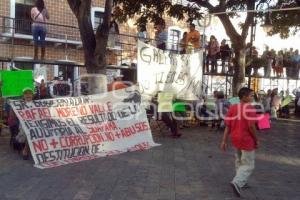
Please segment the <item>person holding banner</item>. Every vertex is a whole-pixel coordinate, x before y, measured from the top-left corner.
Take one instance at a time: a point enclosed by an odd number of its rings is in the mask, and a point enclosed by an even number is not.
[[[171,137],[176,138],[178,138],[182,135],[178,133],[178,127],[177,122],[174,118],[173,113],[174,106],[173,108],[173,102],[174,94],[170,93],[167,93],[159,92],[152,98],[152,102],[157,108],[157,112],[161,114],[159,115],[157,115],[161,117],[161,119],[165,124],[171,131]]]

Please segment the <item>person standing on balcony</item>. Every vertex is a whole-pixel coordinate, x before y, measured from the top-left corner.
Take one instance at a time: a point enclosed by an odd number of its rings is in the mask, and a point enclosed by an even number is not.
[[[220,51],[219,43],[214,35],[213,34],[210,38],[210,42],[208,44],[207,48],[208,52],[206,66],[207,70],[205,71],[209,72],[209,63],[211,63],[211,73],[216,73],[217,71],[217,56]]]
[[[192,46],[191,47],[195,50],[200,49],[200,33],[195,29],[195,25],[194,24],[190,24],[190,31],[187,36],[187,44]]]
[[[148,43],[148,35],[146,27],[146,25],[142,24],[138,26],[137,40],[139,40],[145,43]]]
[[[187,42],[186,44],[187,40],[187,34],[189,33],[185,32],[184,31],[182,39],[180,41],[179,48],[180,46],[179,50],[180,54],[186,54],[187,52],[186,53],[187,47]]]
[[[157,48],[162,50],[166,50],[166,44],[168,39],[168,35],[166,31],[165,30],[165,22],[161,22],[157,24],[156,24],[154,28],[156,29],[155,36],[156,46]]]
[[[225,74],[225,64],[227,61],[228,63],[231,55],[231,50],[228,44],[226,44],[226,40],[224,38],[221,43],[220,50],[220,54],[222,62],[222,69],[221,73]],[[229,66],[229,63],[228,64]]]
[[[115,45],[119,42],[118,37],[119,33],[120,34],[119,30],[119,26],[117,22],[116,23],[115,15],[113,14],[111,14],[111,18],[109,34],[108,41],[108,46],[112,48],[118,45]]]
[[[46,28],[46,24],[48,19],[49,21],[49,15],[47,10],[45,7],[45,5],[43,0],[36,0],[35,7],[34,6],[31,10],[31,17],[33,22],[32,25],[32,31],[34,43],[34,60],[37,60],[38,58],[38,46],[41,46],[41,58],[42,60],[45,59],[45,48]]]

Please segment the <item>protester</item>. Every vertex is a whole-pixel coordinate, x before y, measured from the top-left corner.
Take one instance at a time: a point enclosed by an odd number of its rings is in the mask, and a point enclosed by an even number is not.
[[[157,48],[162,50],[166,50],[166,46],[168,38],[168,35],[166,31],[165,30],[165,22],[163,21],[155,25],[156,33],[155,31],[155,36],[156,46]]]
[[[269,47],[267,46],[265,51],[263,53],[262,58],[266,60],[267,62],[267,63],[264,67],[264,76],[266,77],[270,77],[272,68],[273,58],[271,51],[269,51]]]
[[[187,35],[187,40],[186,38],[187,42],[187,45],[191,45],[192,46],[194,50],[200,49],[200,34],[195,28],[195,24],[190,24],[190,31]]]
[[[293,93],[295,96],[295,115],[298,117],[300,117],[300,99],[299,101],[300,97],[300,88],[296,88],[293,92]]]
[[[139,25],[138,28],[137,39],[138,39],[143,42],[146,43],[148,42],[148,35],[147,30],[145,25]]]
[[[213,34],[210,38],[210,42],[208,44],[207,48],[208,52],[206,66],[207,72],[216,73],[217,71],[217,55],[220,51],[219,44],[215,36]],[[209,72],[209,63],[211,65],[211,69]]]
[[[273,119],[277,119],[278,116],[277,113],[280,109],[281,107],[281,99],[278,95],[278,88],[276,88],[272,91],[271,96],[271,116]]]
[[[263,104],[264,110],[266,113],[270,113],[271,115],[271,98],[272,90],[269,89],[267,92],[266,96],[264,97],[262,102]]]
[[[26,135],[20,123],[19,122],[15,124],[18,124],[19,126],[17,129],[16,126],[14,131],[18,131],[18,133],[15,137],[16,142],[17,142],[23,147],[22,151],[22,155],[24,160],[28,160],[29,159],[30,151],[26,136]],[[23,89],[23,100],[24,100],[26,104],[31,102],[33,99],[34,92],[32,88],[27,87]],[[12,108],[11,111],[10,116],[12,116],[13,120],[17,120],[15,116],[15,112],[14,114]],[[15,132],[14,133],[15,135]]]
[[[47,91],[47,89],[46,85],[44,81],[44,79],[42,79],[39,87],[39,99],[43,99],[47,98],[47,93],[48,95]]]
[[[226,152],[227,146],[227,142],[229,134],[231,137],[232,144],[236,149],[236,162],[235,160],[236,168],[236,174],[231,183],[231,185],[236,196],[241,197],[241,190],[246,184],[255,167],[255,149],[258,149],[259,144],[257,136],[256,123],[256,110],[251,104],[253,101],[253,91],[248,88],[241,88],[238,94],[241,102],[238,104],[232,105],[229,110],[225,119],[226,128],[225,129],[223,139],[221,145],[221,149]]]
[[[263,104],[263,99],[264,91],[259,91],[258,93],[254,93],[254,101],[253,105],[256,110],[256,113],[259,114],[264,114],[265,112]]]
[[[108,91],[118,90],[123,89],[128,87],[129,86],[125,84],[122,80],[123,76],[122,74],[117,74],[119,75],[115,75],[114,80],[112,83],[108,85]]]
[[[181,38],[180,43],[179,48],[180,46],[179,50],[180,54],[186,54],[187,52],[187,34],[189,33],[185,32],[183,34],[182,40]]]
[[[178,131],[178,125],[176,119],[174,119],[172,111],[170,109],[170,112],[162,112],[158,113],[161,115],[157,115],[158,117],[158,119],[162,120],[169,129],[170,129],[171,133],[171,137],[176,138],[182,137],[181,136],[181,135]],[[149,113],[153,114],[151,115],[156,115],[158,111],[159,102],[158,101],[158,96],[160,92],[159,92],[151,99],[152,105],[151,107],[150,105],[150,109]]]
[[[225,71],[225,64],[227,61],[228,63],[231,55],[231,50],[228,44],[226,44],[226,40],[224,38],[221,43],[220,50],[220,55],[222,62],[222,68],[221,73],[223,73],[224,75]]]
[[[251,63],[251,67],[252,67],[254,71],[253,75],[256,76],[258,76],[258,72],[259,68],[263,66],[262,62],[261,64],[261,60],[258,56],[258,52],[255,46],[253,46],[251,47],[252,51],[251,59],[252,59]]]
[[[219,91],[214,91],[213,94],[213,99],[207,99],[206,102],[206,106],[208,109],[209,113],[212,118],[211,130],[215,130],[216,126],[217,128],[218,122],[218,117],[216,109],[217,104],[218,92]]]
[[[10,144],[14,149],[19,151],[22,150],[21,144],[16,140],[16,136],[18,135],[19,131],[19,121],[16,115],[11,107],[9,107],[9,113],[7,122],[8,124],[9,130],[11,135],[10,140]]]
[[[223,128],[224,128],[224,119],[227,113],[230,106],[230,105],[229,101],[225,99],[225,96],[223,91],[219,91],[216,96],[217,97],[216,104],[216,112],[218,120],[216,129]]]
[[[110,25],[108,41],[108,47],[115,47],[117,45],[118,41],[118,35],[120,34],[119,30],[119,26],[117,22],[116,21],[114,14],[111,14],[111,18]]]
[[[285,118],[289,118],[290,116],[290,110],[289,103],[291,102],[292,98],[289,94],[289,93],[288,89],[286,92],[286,95],[282,97],[281,103],[282,101],[282,106],[280,111],[281,117]],[[283,105],[284,104],[286,105]]]
[[[292,71],[291,69],[290,77],[293,78],[298,79],[299,77],[300,60],[300,58],[299,52],[297,49],[291,57]]]
[[[283,51],[279,51],[275,58],[275,65],[273,65],[273,70],[274,68],[277,77],[281,77],[283,73]]]
[[[38,46],[42,47],[41,48],[41,58],[42,60],[45,59],[45,44],[46,32],[47,32],[46,28],[46,24],[49,19],[49,15],[47,10],[45,7],[44,1],[42,0],[36,0],[35,5],[31,10],[32,27],[32,31],[34,43],[34,59],[37,60],[38,58]]]

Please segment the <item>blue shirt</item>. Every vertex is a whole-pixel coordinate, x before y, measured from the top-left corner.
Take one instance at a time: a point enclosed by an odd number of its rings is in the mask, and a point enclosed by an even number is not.
[[[156,43],[156,45],[160,45],[167,42],[168,36],[167,32],[161,32],[155,37]]]

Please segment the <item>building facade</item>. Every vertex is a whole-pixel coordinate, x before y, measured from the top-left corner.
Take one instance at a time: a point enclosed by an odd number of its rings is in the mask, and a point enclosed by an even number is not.
[[[2,69],[32,69],[37,73],[42,73],[45,79],[50,81],[55,77],[62,77],[62,79],[71,82],[77,79],[79,75],[85,73],[85,68],[76,66],[84,63],[83,56],[82,46],[76,19],[69,7],[67,1],[57,0],[45,0],[45,5],[49,13],[50,19],[47,24],[46,49],[46,62],[42,64],[30,62],[33,58],[33,44],[31,30],[31,21],[30,12],[32,7],[34,6],[35,0],[0,0],[0,51],[1,65]],[[120,42],[117,47],[112,47],[110,50],[114,52],[115,57],[121,56],[121,58],[116,58],[108,57],[107,64],[119,65],[123,64],[124,60],[133,60],[128,57],[136,55],[131,52],[136,44],[136,40],[135,36],[137,32],[137,28],[134,19],[130,19],[125,24],[119,24],[120,34],[119,38]],[[178,47],[177,43],[182,36],[187,26],[186,22],[179,22],[175,19],[166,17],[166,21],[168,34],[168,48],[176,50]],[[92,0],[91,17],[94,29],[101,23],[104,11],[104,0]],[[154,38],[154,24],[148,24],[147,28],[150,38]],[[67,62],[69,65],[62,64]],[[177,1],[173,3],[181,3]]]

